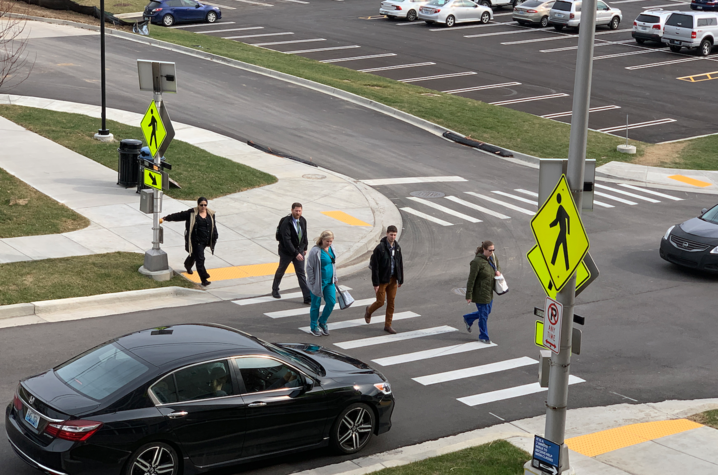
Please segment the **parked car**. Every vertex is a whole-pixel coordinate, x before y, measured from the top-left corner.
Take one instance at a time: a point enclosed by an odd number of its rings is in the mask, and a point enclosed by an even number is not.
[[[418,12],[420,7],[428,4],[431,0],[386,0],[381,3],[379,14],[387,16],[385,17],[390,20],[403,19],[412,22],[418,18]]]
[[[176,23],[189,22],[204,22],[213,23],[222,17],[220,8],[215,6],[202,4],[194,0],[152,0],[146,7],[143,15],[145,20],[149,20],[154,24],[161,24],[169,27]]]
[[[714,13],[694,12],[675,12],[670,15],[665,24],[662,42],[669,45],[670,50],[674,52],[679,52],[681,48],[698,49],[698,54],[702,56],[706,56],[710,54],[715,43],[715,38],[718,37],[718,15]]]
[[[482,5],[478,5],[470,0],[434,0],[419,9],[419,19],[423,20],[428,24],[440,23],[448,27],[453,27],[456,23],[473,22],[480,22],[486,24],[493,19],[493,12],[491,8]]]
[[[681,266],[707,271],[713,273],[718,273],[718,204],[710,209],[703,209],[699,217],[693,218],[678,225],[671,226],[662,238],[660,246],[660,257],[665,260]]]
[[[560,31],[565,27],[579,28],[581,15],[581,1],[561,0],[557,0],[554,4],[550,11],[549,18],[549,25],[554,26],[555,30]],[[621,10],[611,7],[601,0],[596,1],[596,26],[606,25],[613,30],[617,29],[622,19],[622,14]]]
[[[654,41],[660,43],[663,35],[663,30],[667,19],[674,12],[662,10],[645,10],[634,20],[632,30],[632,36],[638,44],[642,44],[646,41]]]
[[[5,428],[10,444],[18,455],[30,465],[55,475],[81,475],[196,474],[242,462],[329,445],[342,454],[353,454],[366,447],[372,437],[390,430],[394,400],[389,381],[381,374],[357,359],[316,345],[296,344],[273,344],[232,328],[213,324],[189,324],[150,329],[122,336],[97,346],[48,371],[21,381],[6,411]]]
[[[555,2],[555,0],[528,0],[514,7],[512,19],[516,21],[521,25],[534,24],[538,24],[542,27],[548,26],[549,20],[549,13]]]
[[[476,4],[490,8],[507,6],[514,7],[520,3],[521,3],[521,0],[472,0]]]
[[[718,1],[714,0],[692,0],[690,8],[693,10],[700,10],[705,11],[718,10]]]

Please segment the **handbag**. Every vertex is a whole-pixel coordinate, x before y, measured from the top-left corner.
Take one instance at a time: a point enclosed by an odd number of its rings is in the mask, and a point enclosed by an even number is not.
[[[335,289],[337,297],[337,301],[339,304],[341,310],[349,308],[354,302],[353,298],[348,291],[342,291],[339,286],[339,285],[335,283]]]
[[[508,293],[509,289],[505,279],[503,275],[499,276],[495,276],[494,290],[498,295],[502,295]]]

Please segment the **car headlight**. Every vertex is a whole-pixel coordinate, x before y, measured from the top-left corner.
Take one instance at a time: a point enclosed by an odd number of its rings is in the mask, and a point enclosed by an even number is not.
[[[675,226],[676,225],[669,227],[665,234],[663,238],[665,240],[667,240]]]
[[[710,254],[718,254],[718,246],[717,246],[713,248],[710,252]]]
[[[387,395],[391,394],[391,389],[390,384],[386,382],[384,382],[380,383],[374,384],[374,387],[384,394]]]

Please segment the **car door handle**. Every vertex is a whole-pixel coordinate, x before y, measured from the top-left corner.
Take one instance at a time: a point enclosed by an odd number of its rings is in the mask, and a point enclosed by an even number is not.
[[[189,413],[186,411],[181,411],[179,412],[174,412],[167,415],[170,419],[175,419],[183,417],[187,415]]]
[[[247,406],[250,407],[262,407],[267,405],[267,403],[265,402],[254,402],[256,403],[251,403]]]

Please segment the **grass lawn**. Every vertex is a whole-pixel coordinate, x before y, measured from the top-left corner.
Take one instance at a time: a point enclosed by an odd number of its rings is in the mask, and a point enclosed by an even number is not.
[[[531,455],[503,440],[494,442],[448,454],[397,467],[384,469],[372,474],[377,475],[444,475],[448,474],[455,475],[524,475],[523,464],[530,459]]]
[[[181,189],[172,188],[166,191],[167,195],[177,199],[195,200],[199,195],[211,199],[276,182],[276,177],[216,155],[184,142],[174,140],[170,146],[166,155],[167,160],[173,167],[169,173],[170,177],[180,184]],[[113,143],[103,143],[92,138],[98,128],[99,120],[88,116],[63,112],[58,112],[35,108],[10,105],[0,105],[0,115],[34,132],[112,169],[117,171],[119,140],[128,138],[143,139],[141,128],[124,125],[113,121],[107,121],[107,127],[111,130],[117,141]]]
[[[115,14],[129,13],[142,12],[150,1],[148,0],[105,0],[105,11]],[[100,0],[74,0],[77,4],[88,6],[95,6],[100,9]]]
[[[701,424],[712,427],[718,429],[718,410],[712,410],[694,415],[689,418],[690,419]]]
[[[677,162],[670,162],[668,166],[676,168],[681,168],[699,170],[718,170],[718,136],[709,136],[688,141],[686,146],[679,152],[680,160]]]
[[[125,291],[174,286],[196,288],[194,284],[179,276],[175,276],[168,282],[159,282],[140,274],[138,270],[143,264],[144,254],[120,252],[113,253],[0,264],[0,305],[5,305],[37,301],[86,296]]]
[[[85,228],[90,224],[88,220],[71,209],[47,196],[0,168],[0,238],[5,238],[62,233]]]

